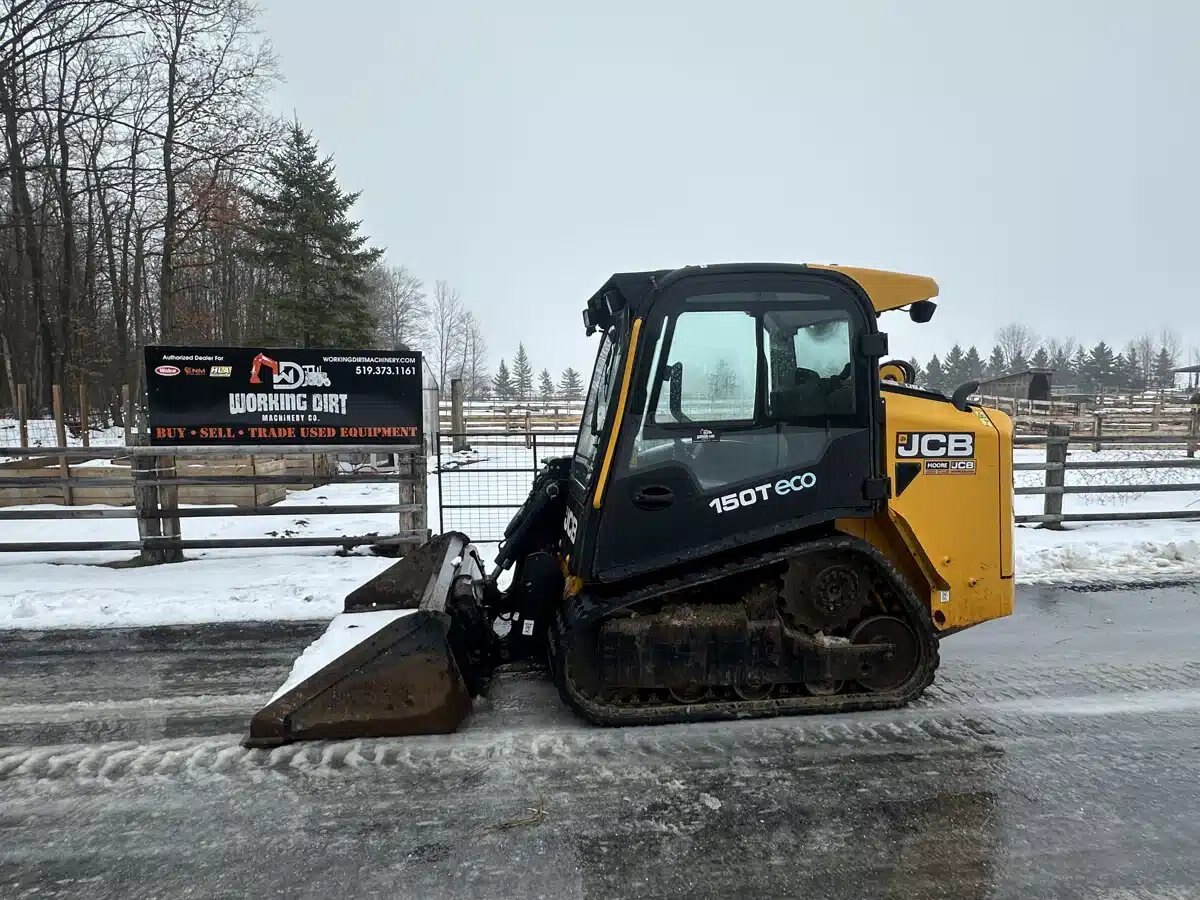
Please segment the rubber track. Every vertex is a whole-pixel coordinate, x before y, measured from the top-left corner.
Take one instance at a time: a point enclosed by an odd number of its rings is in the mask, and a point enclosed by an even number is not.
[[[922,652],[919,668],[904,686],[894,691],[780,698],[757,701],[724,701],[686,705],[675,704],[647,707],[627,707],[610,704],[582,692],[569,677],[571,644],[562,610],[555,618],[551,647],[556,684],[565,702],[586,719],[600,725],[613,726],[708,721],[806,714],[825,714],[898,708],[917,699],[932,682],[939,662],[938,642],[927,611],[895,567],[869,543],[847,536],[804,542],[651,584],[622,597],[618,610],[696,586],[764,568],[799,553],[833,550],[855,551],[871,558],[891,582],[917,636]]]

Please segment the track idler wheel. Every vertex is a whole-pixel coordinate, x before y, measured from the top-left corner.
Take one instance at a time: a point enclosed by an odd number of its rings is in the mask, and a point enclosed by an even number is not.
[[[813,696],[830,696],[835,695],[841,692],[845,683],[841,680],[827,679],[807,681],[804,684],[805,689]]]
[[[736,684],[733,687],[734,694],[743,701],[758,701],[765,700],[771,695],[774,685],[770,683],[749,682]]]
[[[881,692],[890,691],[900,687],[915,673],[920,661],[920,651],[918,642],[910,627],[900,619],[890,616],[876,616],[864,620],[854,628],[850,635],[851,642],[855,644],[886,644],[891,646],[888,651],[871,661],[869,669],[858,677],[858,682],[869,691]]]
[[[675,687],[669,688],[668,692],[672,699],[681,704],[686,705],[693,705],[701,702],[708,698],[709,694],[708,688],[703,685],[683,685]]]

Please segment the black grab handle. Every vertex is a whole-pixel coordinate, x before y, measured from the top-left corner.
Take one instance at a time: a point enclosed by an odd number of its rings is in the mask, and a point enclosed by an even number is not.
[[[637,491],[633,497],[634,504],[643,509],[652,510],[664,509],[672,504],[674,500],[674,495],[671,489],[662,485],[650,485]]]

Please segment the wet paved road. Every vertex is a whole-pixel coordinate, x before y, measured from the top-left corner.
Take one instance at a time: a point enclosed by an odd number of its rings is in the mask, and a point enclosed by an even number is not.
[[[296,653],[321,626],[135,630],[90,635],[0,634],[0,897],[725,897],[1200,898],[1200,588],[1179,587],[1085,594],[1054,590],[1020,592],[1018,615],[947,639],[938,682],[918,704],[896,712],[621,730],[591,728],[574,720],[538,678],[510,675],[458,735],[243,751],[236,741],[250,710],[278,684]]]

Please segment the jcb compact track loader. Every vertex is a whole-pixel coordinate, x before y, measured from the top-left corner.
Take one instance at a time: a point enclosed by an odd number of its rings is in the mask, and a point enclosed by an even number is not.
[[[291,679],[252,720],[246,744],[267,747],[297,739],[378,736],[453,731],[500,663],[544,659],[565,701],[587,720],[608,726],[896,707],[916,698],[934,679],[939,637],[1012,612],[1012,423],[1005,414],[966,402],[976,385],[964,385],[950,397],[915,389],[907,363],[880,363],[888,348],[876,320],[884,312],[906,308],[914,322],[929,321],[939,288],[930,278],[855,268],[774,264],[735,264],[614,275],[587,303],[583,323],[601,339],[574,454],[545,462],[488,575],[470,538],[454,532],[438,536],[347,597],[346,612],[297,662]],[[511,568],[511,584],[502,591],[497,578]]]

